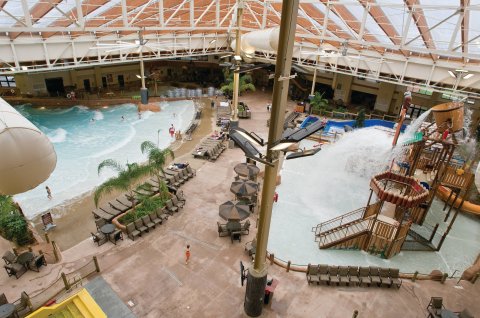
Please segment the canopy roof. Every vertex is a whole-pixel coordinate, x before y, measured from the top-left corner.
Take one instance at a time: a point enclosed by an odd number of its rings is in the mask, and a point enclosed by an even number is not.
[[[480,74],[466,78],[463,73],[455,73],[456,68],[474,73],[480,72],[480,0],[300,0],[297,28],[297,64],[305,64],[308,68],[317,63],[320,68],[343,72],[375,79],[431,87],[438,90],[480,88]],[[1,74],[61,67],[73,67],[96,63],[121,62],[138,58],[136,52],[101,52],[92,48],[98,42],[114,44],[116,40],[131,41],[138,39],[137,31],[158,46],[149,50],[152,58],[166,58],[220,53],[229,49],[230,39],[235,32],[238,3],[234,0],[48,0],[0,0],[0,54],[2,63]],[[282,2],[278,0],[245,0],[239,7],[243,7],[242,32],[245,33],[279,26]],[[254,55],[270,60],[275,56],[257,49]],[[341,56],[326,55],[324,51],[345,53]],[[423,66],[416,69],[418,74],[409,74],[409,67]],[[450,75],[447,70],[453,70],[455,76]],[[358,57],[368,57],[360,62]]]

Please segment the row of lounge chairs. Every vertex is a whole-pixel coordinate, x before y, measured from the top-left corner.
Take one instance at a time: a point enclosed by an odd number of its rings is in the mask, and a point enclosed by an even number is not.
[[[325,283],[329,285],[334,284],[338,285],[343,284],[347,285],[362,286],[366,285],[369,286],[375,285],[379,286],[386,286],[388,287],[395,286],[400,289],[402,282],[399,276],[399,269],[393,268],[366,267],[346,266],[330,266],[322,264],[318,265],[311,265],[309,264],[306,272],[308,284],[313,283]]]
[[[193,157],[211,161],[215,161],[226,148],[226,147],[221,139],[216,139],[208,137],[201,142],[192,153]]]
[[[137,237],[143,234],[148,232],[152,229],[156,228],[156,226],[161,224],[169,218],[167,214],[172,215],[182,209],[185,203],[183,196],[177,195],[173,195],[171,199],[166,202],[166,206],[160,209],[153,211],[149,214],[142,217],[127,225],[126,230],[128,237],[133,240]]]

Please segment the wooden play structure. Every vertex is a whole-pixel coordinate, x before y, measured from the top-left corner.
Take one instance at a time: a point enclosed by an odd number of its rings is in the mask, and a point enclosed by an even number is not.
[[[463,105],[456,103],[446,103],[433,108],[434,119],[432,123],[425,122],[413,137],[401,146],[402,153],[389,170],[373,177],[370,182],[370,195],[366,206],[333,219],[319,224],[312,229],[320,249],[332,248],[343,249],[360,249],[388,259],[403,250],[439,251],[452,226],[465,199],[466,194],[473,181],[473,173],[469,172],[465,165],[452,160],[458,140],[454,133],[463,130]],[[445,193],[445,189],[450,189],[443,210],[445,214],[442,221],[430,225],[426,220],[437,192]]]

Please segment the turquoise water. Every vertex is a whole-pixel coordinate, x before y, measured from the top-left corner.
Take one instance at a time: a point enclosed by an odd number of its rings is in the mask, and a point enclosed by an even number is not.
[[[146,159],[140,150],[141,142],[148,140],[159,144],[159,148],[166,148],[173,141],[168,133],[168,129],[172,123],[175,128],[185,131],[195,115],[195,109],[192,101],[161,102],[161,113],[143,112],[139,119],[136,106],[132,104],[127,104],[95,110],[82,106],[77,106],[65,109],[46,109],[23,106],[15,108],[47,135],[53,144],[57,155],[57,165],[53,173],[44,183],[29,191],[14,197],[20,203],[27,217],[31,218],[57,205],[59,211],[67,213],[64,207],[65,203],[72,199],[92,190],[95,186],[112,176],[113,172],[105,169],[99,177],[97,173],[98,164],[105,159],[114,159],[122,163],[141,162]],[[51,188],[53,199],[48,200],[45,188],[46,184]]]

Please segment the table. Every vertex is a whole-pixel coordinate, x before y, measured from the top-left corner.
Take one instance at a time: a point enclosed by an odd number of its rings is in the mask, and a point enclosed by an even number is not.
[[[27,266],[30,261],[34,259],[35,256],[33,252],[25,252],[21,254],[17,257],[17,263],[18,263],[28,268]]]
[[[11,316],[15,311],[15,305],[13,304],[8,303],[0,306],[0,318],[7,318]]]
[[[443,318],[458,318],[458,315],[451,311],[446,309],[442,309],[440,312],[440,317]]]
[[[115,230],[115,225],[114,225],[110,223],[103,225],[100,229],[100,231],[104,234],[108,236],[114,232]]]

